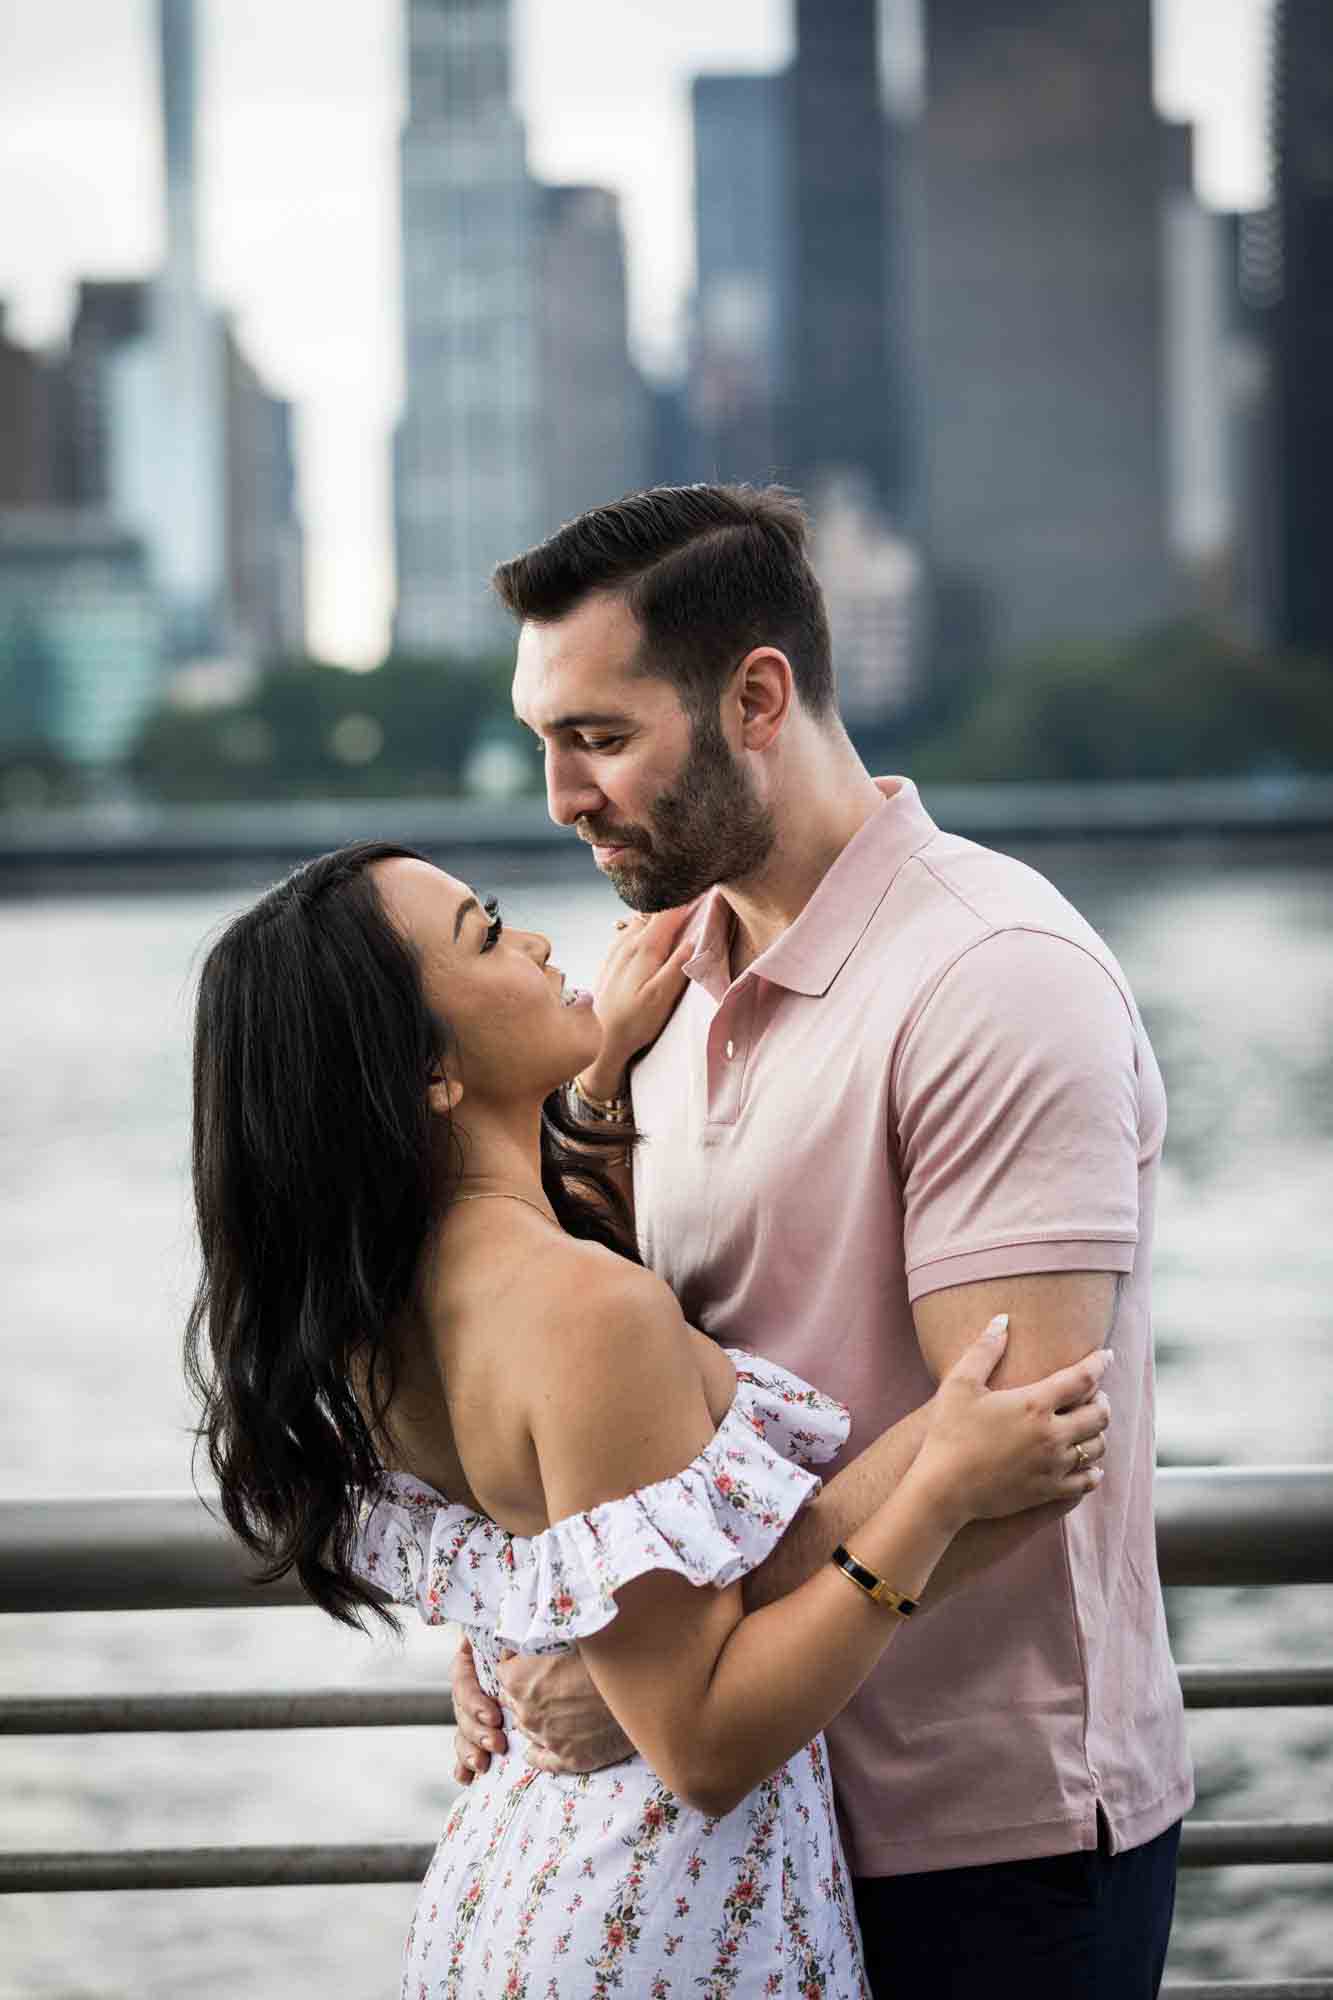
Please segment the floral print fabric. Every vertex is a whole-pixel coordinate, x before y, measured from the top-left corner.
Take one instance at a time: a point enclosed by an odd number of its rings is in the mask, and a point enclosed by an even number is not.
[[[640,1757],[595,1773],[570,1778],[535,1770],[524,1761],[524,1738],[505,1714],[511,1749],[456,1799],[421,1891],[405,1952],[402,2000],[794,2000],[868,2000],[843,1858],[820,1736],[726,1816],[708,1817],[670,1794]],[[364,1574],[431,1623],[458,1622],[469,1632],[483,1684],[504,1704],[495,1670],[501,1651],[560,1652],[616,1616],[615,1589],[652,1569],[670,1569],[698,1585],[725,1586],[759,1564],[821,1482],[807,1467],[833,1457],[849,1433],[847,1410],[777,1365],[729,1348],[737,1373],[736,1400],[708,1445],[683,1472],[522,1539],[404,1475],[391,1475],[363,1514],[358,1565]]]

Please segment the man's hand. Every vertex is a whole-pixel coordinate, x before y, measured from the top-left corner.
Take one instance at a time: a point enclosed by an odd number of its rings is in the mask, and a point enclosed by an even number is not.
[[[529,1740],[528,1763],[538,1769],[568,1775],[600,1769],[636,1754],[634,1748],[600,1698],[577,1652],[539,1657],[505,1654],[499,1676],[515,1723]],[[470,1647],[465,1639],[460,1645],[452,1677],[458,1737],[454,1778],[463,1785],[489,1768],[490,1756],[508,1749],[499,1708],[480,1688]]]
[[[509,1747],[501,1728],[502,1714],[498,1705],[481,1688],[470,1642],[463,1637],[455,1656],[451,1677],[456,1727],[454,1779],[458,1784],[466,1785],[489,1768],[491,1753],[502,1754]]]
[[[561,1655],[508,1657],[499,1676],[516,1723],[531,1743],[526,1760],[537,1769],[569,1775],[597,1770],[635,1755],[635,1749],[607,1709],[577,1652]]]

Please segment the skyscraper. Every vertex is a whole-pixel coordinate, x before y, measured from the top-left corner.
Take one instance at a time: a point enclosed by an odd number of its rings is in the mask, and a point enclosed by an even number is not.
[[[792,446],[788,425],[791,319],[791,194],[788,74],[714,74],[695,77],[692,88],[697,277],[689,370],[692,426],[703,477],[760,481],[792,474]]]
[[[224,369],[218,329],[201,293],[197,249],[195,156],[197,87],[195,0],[159,0],[161,75],[167,202],[167,260],[149,295],[150,343],[123,353],[117,391],[123,399],[123,437],[151,460],[137,494],[153,548],[156,579],[163,598],[171,650],[179,656],[222,652],[226,637]]]
[[[70,497],[63,489],[67,453],[62,449],[68,425],[68,373],[59,361],[24,347],[7,336],[5,303],[0,300],[0,508],[50,505]]]
[[[1280,289],[1273,318],[1279,482],[1277,632],[1285,643],[1333,658],[1333,535],[1333,279],[1333,11],[1325,0],[1278,0],[1275,16],[1274,128],[1280,244]]]
[[[510,102],[510,0],[407,0],[408,118],[401,141],[406,403],[395,445],[395,500],[398,583],[395,646],[403,652],[475,654],[508,644],[508,622],[488,587],[492,566],[532,541],[540,530],[542,489],[535,448],[539,371],[538,192],[527,168],[524,129]]]
[[[582,511],[647,483],[649,413],[646,387],[630,359],[627,336],[626,269],[618,199],[609,189],[593,186],[550,186],[540,189],[538,269],[539,366],[538,455],[541,468],[541,535]]]
[[[890,187],[902,138],[886,115],[881,85],[880,0],[796,0],[796,53],[790,74],[790,192],[793,238],[791,306],[791,455],[796,484],[809,492],[828,476],[859,473],[880,507],[901,518],[909,498],[908,411],[903,376],[906,301],[903,292],[901,247],[894,228],[897,205]]]
[[[927,0],[922,172],[926,234],[922,342],[927,387],[924,448],[928,555],[943,591],[981,609],[992,652],[1004,655],[1067,638],[1111,638],[1161,617],[1176,601],[1167,538],[1163,421],[1162,132],[1152,106],[1150,0]]]

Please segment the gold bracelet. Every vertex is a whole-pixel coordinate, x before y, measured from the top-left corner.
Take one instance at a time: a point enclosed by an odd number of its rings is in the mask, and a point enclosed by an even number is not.
[[[628,1095],[605,1099],[596,1098],[584,1088],[577,1074],[571,1080],[571,1089],[577,1099],[603,1121],[618,1124],[632,1123],[632,1103]]]
[[[918,1608],[918,1602],[890,1586],[885,1579],[863,1564],[841,1544],[832,1553],[831,1562],[873,1600],[902,1618],[910,1617]]]

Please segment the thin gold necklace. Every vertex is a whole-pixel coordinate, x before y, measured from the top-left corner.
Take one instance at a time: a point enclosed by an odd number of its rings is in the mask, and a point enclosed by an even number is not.
[[[554,1226],[560,1226],[556,1217],[547,1210],[524,1196],[506,1191],[495,1191],[484,1193],[456,1195],[452,1198],[452,1205],[464,1202],[491,1199],[510,1199],[523,1203],[531,1208]]]

